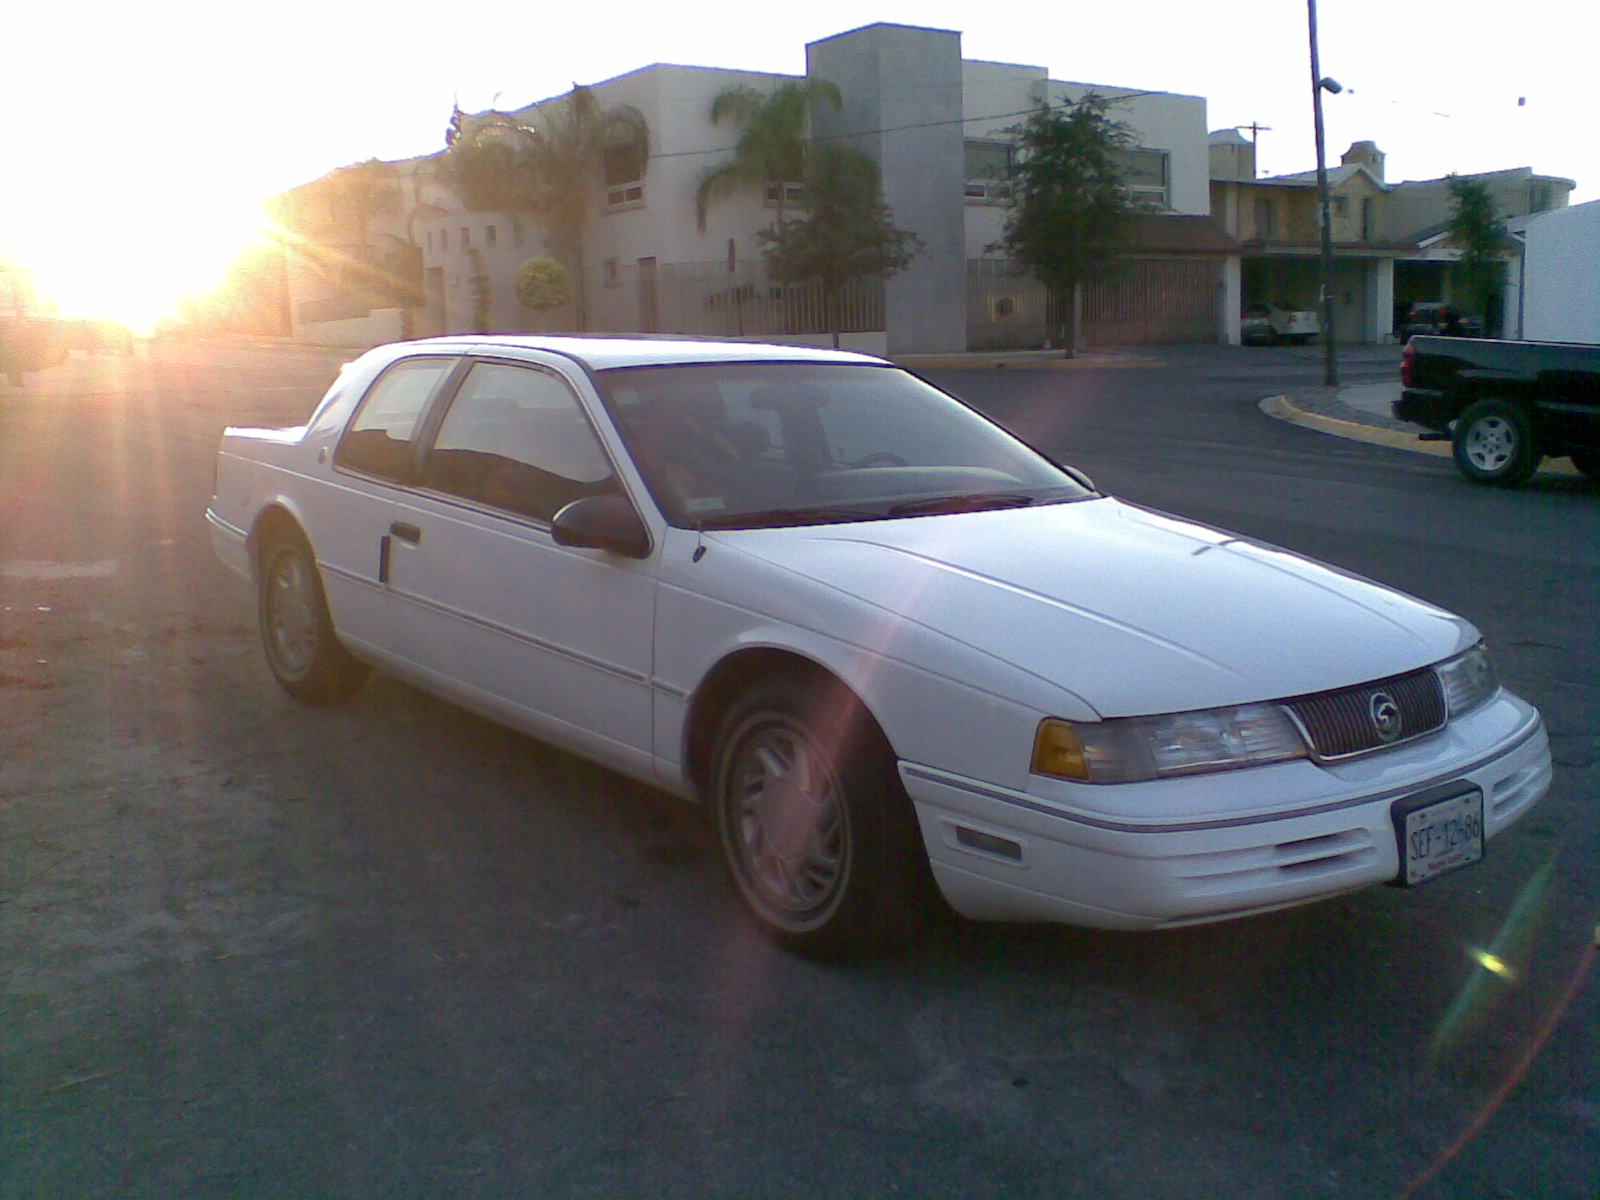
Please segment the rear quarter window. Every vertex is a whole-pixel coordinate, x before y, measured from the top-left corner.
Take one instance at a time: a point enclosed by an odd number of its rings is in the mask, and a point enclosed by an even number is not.
[[[409,478],[412,450],[423,408],[453,364],[453,360],[440,358],[406,359],[392,365],[369,388],[335,451],[334,463],[342,468],[398,481]]]

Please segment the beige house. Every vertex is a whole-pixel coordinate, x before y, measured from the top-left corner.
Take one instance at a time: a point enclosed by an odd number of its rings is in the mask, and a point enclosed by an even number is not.
[[[1212,216],[1241,246],[1241,301],[1244,306],[1265,303],[1322,313],[1321,213],[1316,171],[1257,179],[1253,144],[1231,129],[1210,134]],[[1394,234],[1390,210],[1391,191],[1384,181],[1384,156],[1372,142],[1356,142],[1327,173],[1334,262],[1332,280],[1336,337],[1342,342],[1376,343],[1392,337],[1395,265],[1415,250],[1414,244]]]

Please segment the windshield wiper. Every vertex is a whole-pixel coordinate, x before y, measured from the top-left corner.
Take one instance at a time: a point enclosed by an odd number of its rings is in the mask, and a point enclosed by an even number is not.
[[[775,509],[746,513],[731,513],[708,517],[696,521],[692,527],[702,530],[776,527],[786,526],[841,523],[884,519],[885,513],[879,510],[839,507],[820,506]]]
[[[892,517],[975,511],[1029,506],[1035,502],[1035,497],[1029,494],[1012,492],[985,492],[981,493],[960,493],[908,501],[891,506],[886,513]]]

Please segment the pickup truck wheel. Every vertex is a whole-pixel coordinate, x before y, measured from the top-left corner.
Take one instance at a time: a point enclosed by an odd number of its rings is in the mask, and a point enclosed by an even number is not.
[[[1576,468],[1591,481],[1600,483],[1600,451],[1585,449],[1573,449],[1570,453],[1571,460]]]
[[[800,954],[824,960],[870,955],[908,938],[921,923],[932,881],[912,805],[900,783],[893,753],[875,722],[846,690],[834,680],[782,676],[756,685],[735,704],[721,724],[714,751],[711,807],[723,856],[742,902],[770,937]]]
[[[1542,457],[1535,446],[1531,425],[1522,411],[1514,405],[1501,400],[1487,399],[1471,405],[1456,421],[1452,442],[1455,461],[1462,474],[1473,482],[1495,486],[1513,487],[1525,482],[1537,467]]]
[[[267,663],[278,682],[292,697],[320,705],[344,699],[358,690],[371,670],[350,655],[338,639],[330,619],[313,554],[302,538],[288,535],[267,545],[262,556],[258,614]]]

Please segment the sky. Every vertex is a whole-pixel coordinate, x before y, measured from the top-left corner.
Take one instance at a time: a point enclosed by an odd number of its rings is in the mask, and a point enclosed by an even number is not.
[[[147,328],[182,293],[214,286],[245,243],[261,236],[260,201],[354,161],[422,156],[440,149],[453,102],[470,112],[523,105],[658,62],[803,74],[805,43],[878,21],[960,31],[964,58],[1042,66],[1055,79],[1203,96],[1211,129],[1258,124],[1258,170],[1265,176],[1315,167],[1306,4],[1303,0],[1097,2],[1039,6],[816,0],[794,6],[713,3],[574,5],[487,0],[460,5],[338,0],[232,0],[29,0],[7,17],[7,61],[0,73],[0,258],[23,264],[64,313],[118,317]],[[1318,0],[1321,71],[1345,86],[1324,103],[1329,164],[1355,140],[1373,140],[1386,153],[1390,182],[1521,166],[1578,181],[1573,203],[1600,197],[1600,150],[1592,76],[1596,19],[1570,0],[1461,0],[1418,8],[1383,0]]]

